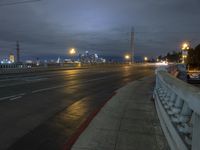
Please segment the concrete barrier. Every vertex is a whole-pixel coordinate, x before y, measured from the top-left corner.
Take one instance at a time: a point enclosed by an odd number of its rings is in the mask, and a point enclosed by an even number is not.
[[[71,69],[85,68],[87,67],[83,67],[78,64],[67,64],[69,65],[57,66],[42,66],[27,68],[29,67],[18,67],[18,66],[14,68],[0,68],[0,75],[9,74],[27,73],[37,72],[50,71],[60,70]]]
[[[200,89],[197,88],[184,82],[170,74],[164,68],[156,70],[156,83],[153,96],[154,96],[156,108],[162,127],[171,149],[174,150],[200,150],[200,140],[199,142],[200,136]]]

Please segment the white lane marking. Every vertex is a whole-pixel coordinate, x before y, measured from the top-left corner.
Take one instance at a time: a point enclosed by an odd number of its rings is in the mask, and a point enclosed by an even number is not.
[[[81,73],[71,74],[67,74],[69,73],[65,74],[56,73],[46,74],[37,74],[39,75],[32,77],[34,76],[22,76],[11,78],[9,78],[9,77],[5,79],[1,78],[0,77],[0,82],[11,81],[23,81],[19,83],[9,83],[5,84],[5,83],[2,85],[0,85],[0,88],[6,87],[19,85],[23,84],[27,84],[28,81],[28,83],[33,82],[37,82],[50,79],[51,77],[64,76],[71,77],[76,76],[82,73],[82,74],[85,74],[89,72],[81,72]],[[95,73],[96,73],[95,70],[90,70],[90,72]],[[102,72],[108,72],[106,71],[99,71]],[[78,71],[82,71],[84,70],[80,70]],[[113,72],[115,71],[111,71],[109,72]]]
[[[66,84],[64,85],[57,86],[46,88],[40,89],[32,91],[32,93],[37,93],[46,91],[55,89],[62,88],[67,86],[71,86],[73,85]],[[88,80],[81,83],[81,84],[88,83],[94,81],[105,79],[110,77],[114,75],[110,75],[110,76],[103,77],[95,79]]]
[[[18,96],[16,97],[10,98],[9,100],[13,101],[14,100],[22,98],[22,96]]]
[[[0,88],[11,86],[19,85],[23,83],[14,83],[16,84],[10,83],[12,84],[1,85]]]
[[[25,95],[25,93],[20,93],[20,94],[9,96],[4,97],[0,98],[0,101],[8,99],[10,99],[21,96],[21,97]]]
[[[4,85],[0,85],[0,88],[6,87],[19,85],[24,84],[30,83],[31,82],[35,82],[44,81],[50,79],[52,77],[62,76],[66,76],[66,74],[62,75],[64,74],[57,74],[53,75],[55,74],[51,74],[49,75],[39,76],[31,77],[33,76],[28,77],[24,76],[18,78],[6,79],[0,79],[0,82],[11,81],[22,81],[19,83],[9,83],[5,84],[4,82]],[[67,77],[71,77],[76,76],[81,73],[77,73],[76,75],[74,74],[67,74]]]
[[[89,81],[85,81],[82,83],[86,83],[99,80],[105,79],[110,77],[114,75],[110,75],[110,76],[103,77],[95,79],[87,80]]]
[[[64,87],[65,86],[66,86],[65,84],[64,86],[58,86],[46,88],[36,90],[32,91],[32,93],[36,93],[46,91],[55,89]]]
[[[20,79],[18,78],[13,78],[15,79],[11,78],[13,79],[0,79],[0,82],[11,81]]]
[[[35,78],[28,78],[20,79],[27,82],[34,82],[41,81],[49,79],[50,78],[39,78],[33,77]]]
[[[14,97],[15,96],[6,96],[8,97],[4,97],[0,98],[0,101]]]
[[[22,76],[16,77],[10,76],[6,78],[0,78],[0,82],[9,81],[17,80],[15,81],[20,80],[27,80],[25,79],[29,80],[29,78],[37,78],[36,81],[39,79],[41,80],[42,79],[46,80],[50,78],[49,77],[63,76],[67,76],[65,75],[70,76],[76,76],[81,73],[72,74],[68,74],[54,73],[49,74],[43,73],[45,74],[40,74],[33,76]]]
[[[6,83],[8,84],[4,83],[4,85],[0,85],[0,88],[11,86],[14,86],[24,84],[35,82],[44,81],[44,80],[48,80],[50,78],[31,78],[33,79],[29,78],[24,78],[22,79],[21,77],[20,79],[16,80],[18,79],[12,80],[18,83]]]
[[[25,93],[22,93],[18,95],[23,96],[27,94]]]

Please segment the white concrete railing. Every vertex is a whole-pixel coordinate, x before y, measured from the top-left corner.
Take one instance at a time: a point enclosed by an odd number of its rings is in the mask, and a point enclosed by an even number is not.
[[[172,150],[200,150],[200,89],[192,86],[170,75],[167,71],[163,69],[156,69],[156,84],[153,95],[155,100],[155,103],[160,122],[163,130],[168,141],[169,145]]]

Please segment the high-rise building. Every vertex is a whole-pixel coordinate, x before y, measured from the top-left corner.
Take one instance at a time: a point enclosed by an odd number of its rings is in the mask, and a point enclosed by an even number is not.
[[[13,53],[10,53],[9,57],[9,61],[12,63],[16,62],[15,61],[15,57]]]

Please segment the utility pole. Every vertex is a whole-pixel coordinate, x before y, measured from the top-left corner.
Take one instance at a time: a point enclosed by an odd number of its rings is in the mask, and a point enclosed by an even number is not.
[[[17,41],[16,44],[17,57],[17,63],[21,62],[20,61],[20,52],[19,41]]]
[[[134,27],[132,27],[131,30],[131,40],[130,45],[131,43],[130,47],[131,57],[131,63],[134,63]]]

